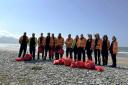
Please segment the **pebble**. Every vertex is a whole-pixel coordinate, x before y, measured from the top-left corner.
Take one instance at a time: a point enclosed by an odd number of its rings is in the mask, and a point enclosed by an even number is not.
[[[75,68],[75,69],[61,65],[56,66],[51,63],[53,62],[48,61],[44,61],[36,62],[32,61],[28,62],[14,62],[15,58],[17,57],[17,53],[10,51],[11,52],[0,51],[0,85],[5,85],[5,83],[11,85],[96,85],[94,84],[101,85],[128,85],[128,66],[121,66],[120,64],[119,68],[115,68],[105,67],[105,71],[103,72],[98,72],[94,70],[81,69]],[[36,66],[38,67],[42,67],[41,69],[33,70],[31,68]],[[125,69],[120,69],[120,68],[124,68]],[[1,75],[5,75],[6,76],[1,76]]]

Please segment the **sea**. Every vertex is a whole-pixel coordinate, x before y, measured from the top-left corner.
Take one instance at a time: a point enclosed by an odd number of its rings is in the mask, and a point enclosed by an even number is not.
[[[13,51],[18,52],[19,51],[20,45],[18,44],[12,44],[4,43],[0,43],[0,50],[7,51]],[[128,57],[128,47],[119,47],[118,55]],[[29,48],[27,48],[28,53],[29,52]],[[65,51],[65,47],[64,45],[64,49]]]

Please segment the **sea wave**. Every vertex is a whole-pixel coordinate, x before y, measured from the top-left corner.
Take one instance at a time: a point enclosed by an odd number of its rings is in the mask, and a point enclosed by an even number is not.
[[[0,43],[0,49],[5,50],[10,50],[19,51],[20,45],[18,44],[10,44]],[[128,54],[128,48],[127,47],[123,48],[122,47],[118,48],[120,49],[118,53],[119,54]],[[64,45],[64,50],[66,50],[66,47]],[[29,47],[28,48],[29,50]]]
[[[124,54],[128,54],[128,52],[119,52],[117,53]]]

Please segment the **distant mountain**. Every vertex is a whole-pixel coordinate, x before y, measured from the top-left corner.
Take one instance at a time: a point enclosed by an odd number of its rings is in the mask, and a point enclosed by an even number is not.
[[[11,37],[1,36],[0,39],[0,43],[4,43],[17,44],[18,43],[18,39]]]

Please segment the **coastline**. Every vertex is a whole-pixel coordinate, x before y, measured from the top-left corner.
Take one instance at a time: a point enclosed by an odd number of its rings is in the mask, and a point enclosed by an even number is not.
[[[117,57],[117,66],[118,64],[121,65],[119,64],[124,65],[128,65],[128,53],[127,52],[123,53],[125,52],[118,52]],[[0,48],[0,51],[13,52],[17,54],[17,56],[19,52],[19,45],[15,44],[13,45],[9,48],[10,45],[9,45],[6,47],[5,48],[3,47]],[[108,60],[108,64],[111,64],[112,63],[111,56],[109,53]],[[11,47],[15,45],[16,46],[18,46],[18,47]],[[94,61],[94,56],[95,55],[92,55],[93,57],[92,57]],[[29,53],[29,48],[27,50]],[[37,54],[37,49],[36,51],[36,56]],[[101,57],[101,62],[102,60],[102,55]],[[86,54],[86,58],[87,60],[87,56]],[[65,54],[64,55],[65,57]]]

